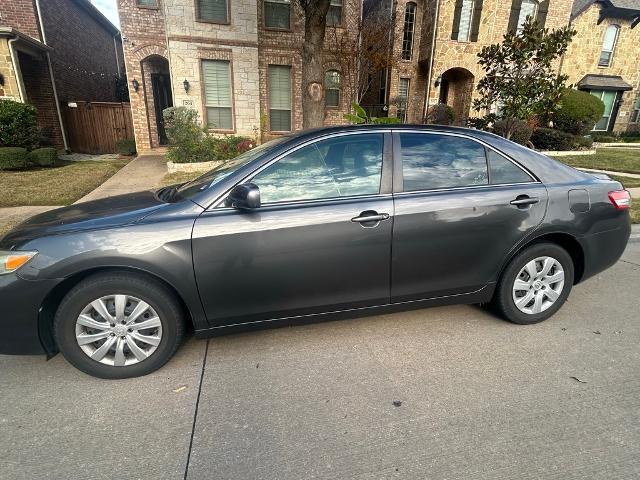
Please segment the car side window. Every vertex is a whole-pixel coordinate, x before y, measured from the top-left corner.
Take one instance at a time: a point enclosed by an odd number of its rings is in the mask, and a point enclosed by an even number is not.
[[[491,184],[499,184],[524,183],[533,181],[530,175],[507,159],[493,150],[487,149],[487,155],[489,163]]]
[[[488,177],[487,164],[484,146],[472,140],[455,136],[435,134],[401,133],[400,137],[403,179],[403,187],[405,192],[488,184]]]
[[[383,134],[346,135],[319,141],[301,148],[285,156],[256,175],[252,181],[260,188],[261,202],[267,203],[323,199],[352,196],[379,194],[382,169]]]

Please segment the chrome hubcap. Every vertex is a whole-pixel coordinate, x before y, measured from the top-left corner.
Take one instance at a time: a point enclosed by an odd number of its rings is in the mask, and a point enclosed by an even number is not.
[[[563,289],[565,277],[561,263],[554,258],[547,256],[542,256],[534,259],[527,263],[520,271],[516,277],[512,290],[514,303],[519,310],[527,314],[537,314],[542,312],[552,306],[559,297]]]
[[[91,302],[85,307],[77,318],[75,331],[77,343],[85,354],[100,363],[112,366],[126,366],[135,364],[147,358],[154,353],[160,343],[162,336],[162,325],[159,317],[153,308],[145,302],[135,297],[122,294],[103,296]]]

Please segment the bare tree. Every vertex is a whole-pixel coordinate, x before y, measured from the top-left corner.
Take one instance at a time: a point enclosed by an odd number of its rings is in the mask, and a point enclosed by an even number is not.
[[[305,31],[302,56],[302,95],[303,117],[303,128],[309,128],[322,127],[324,120],[323,87],[324,71],[323,67],[324,55],[324,46],[326,27],[326,19],[330,4],[330,0],[296,0],[304,12],[305,16]]]
[[[327,27],[327,53],[341,65],[342,81],[342,88],[346,97],[352,102],[360,104],[372,85],[372,81],[383,69],[395,67],[397,60],[391,55],[393,26],[393,20],[390,15],[378,14],[370,14],[364,22],[360,18],[347,28]]]

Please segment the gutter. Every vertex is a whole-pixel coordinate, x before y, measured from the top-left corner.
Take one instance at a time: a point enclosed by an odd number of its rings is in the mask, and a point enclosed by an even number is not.
[[[16,36],[8,40],[8,45],[13,67],[14,73],[16,77],[16,83],[17,83],[20,100],[24,104],[26,96],[25,93],[25,89],[22,76],[15,49],[13,47],[13,43],[19,40],[19,37]]]
[[[426,118],[428,111],[431,88],[433,73],[433,65],[435,49],[436,40],[438,28],[439,11],[440,5],[440,0],[436,0],[436,7],[434,17],[434,25],[431,46],[431,50],[427,75],[427,89],[423,112],[423,119],[427,119]]]
[[[53,92],[56,109],[65,151],[70,151],[69,149],[66,132],[64,127],[56,85],[49,51],[47,51],[46,55],[48,66]],[[40,32],[42,36],[42,41],[44,45],[47,45],[46,36],[42,19],[40,4],[40,0],[35,0],[35,4],[38,16],[38,20],[40,27]]]

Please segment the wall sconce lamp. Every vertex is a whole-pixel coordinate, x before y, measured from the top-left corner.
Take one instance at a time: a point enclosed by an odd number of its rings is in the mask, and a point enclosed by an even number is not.
[[[435,83],[435,87],[439,87],[442,81],[442,75],[440,75],[436,78]]]
[[[186,94],[187,93],[189,92],[190,85],[188,80],[186,78],[183,83],[183,86]]]
[[[135,92],[138,92],[140,85],[137,79],[133,79],[132,84],[132,86]]]

